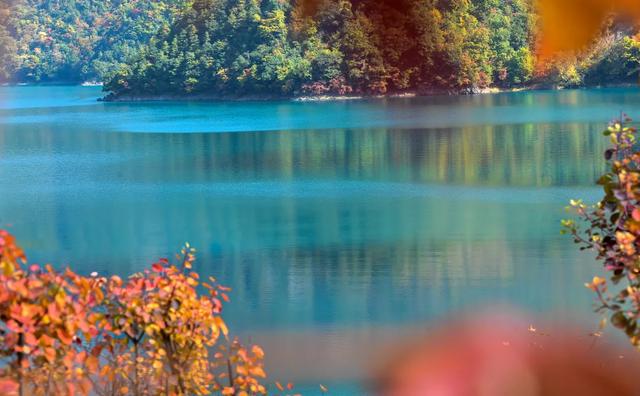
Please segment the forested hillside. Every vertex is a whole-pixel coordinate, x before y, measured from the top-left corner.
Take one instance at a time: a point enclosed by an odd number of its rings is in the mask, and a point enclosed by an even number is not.
[[[408,0],[386,1],[326,0],[311,14],[305,14],[291,2],[279,0],[195,0],[186,12],[179,17],[170,30],[155,37],[135,62],[123,68],[107,87],[112,92],[154,95],[168,93],[180,94],[193,93],[241,94],[250,93],[279,94],[343,94],[354,93],[381,94],[413,89],[485,87],[492,84],[507,85],[520,84],[531,78],[534,62],[531,52],[535,18],[526,0],[488,0],[466,1]]]
[[[375,94],[440,91],[467,92],[489,87],[516,87],[532,85],[575,86],[637,82],[640,59],[640,41],[633,27],[620,25],[611,19],[592,48],[576,56],[553,61],[536,59],[537,19],[530,0],[319,0],[311,12],[292,0],[8,0],[0,7],[0,82],[80,82],[89,80],[104,81],[106,90],[117,96],[172,96],[191,95],[214,96],[265,95]]]
[[[118,67],[134,60],[152,36],[171,25],[173,16],[187,5],[187,0],[2,0],[0,7],[0,81],[23,82],[80,82],[90,80],[107,80]]]

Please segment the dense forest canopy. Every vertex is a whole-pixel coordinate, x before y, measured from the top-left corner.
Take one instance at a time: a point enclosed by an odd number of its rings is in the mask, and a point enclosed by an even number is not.
[[[80,82],[90,80],[106,80],[115,69],[133,60],[154,35],[163,28],[168,28],[176,14],[189,3],[185,0],[3,0],[0,4],[0,81],[23,82]]]
[[[0,4],[0,82],[65,82],[104,81],[106,90],[120,96],[203,95],[217,96],[258,95],[384,94],[389,93],[443,91],[467,92],[490,87],[516,87],[535,84],[572,86],[637,82],[640,59],[640,39],[633,28],[610,21],[593,47],[576,57],[538,63],[536,57],[538,21],[530,0],[321,0],[313,2],[313,11],[292,0],[10,0]]]

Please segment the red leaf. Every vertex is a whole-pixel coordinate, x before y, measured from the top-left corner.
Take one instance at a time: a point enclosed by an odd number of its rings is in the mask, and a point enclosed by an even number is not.
[[[164,266],[159,263],[156,263],[152,265],[152,269],[156,272],[163,272],[164,270]]]

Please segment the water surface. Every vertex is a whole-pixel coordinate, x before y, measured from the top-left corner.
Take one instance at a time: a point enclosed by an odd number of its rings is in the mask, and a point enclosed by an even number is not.
[[[570,197],[597,198],[593,182],[605,167],[601,155],[607,143],[599,131],[623,109],[633,115],[640,102],[638,89],[521,92],[469,97],[440,97],[317,103],[272,102],[166,103],[99,103],[99,87],[1,87],[0,92],[0,221],[19,237],[33,261],[73,265],[78,271],[126,275],[178,249],[185,240],[199,248],[198,268],[235,289],[226,314],[232,325],[247,333],[308,334],[327,351],[325,366],[350,360],[340,355],[351,339],[383,329],[417,328],[456,311],[506,302],[533,312],[590,315],[592,297],[582,285],[596,269],[588,255],[579,254],[568,239],[559,235],[559,222]],[[320,363],[298,375],[302,379],[327,381],[348,394],[362,373],[345,371],[342,377]]]

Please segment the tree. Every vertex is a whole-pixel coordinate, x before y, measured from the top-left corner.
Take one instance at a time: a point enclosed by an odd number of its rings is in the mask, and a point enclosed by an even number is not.
[[[12,25],[11,14],[15,6],[11,0],[0,4],[0,82],[7,82],[13,79],[15,72],[16,66],[15,62],[16,60],[14,55],[17,51],[17,44],[15,38],[15,29]]]
[[[488,28],[482,25],[471,12],[473,5],[469,0],[456,0],[451,2],[449,11],[444,23],[446,50],[448,57],[448,63],[452,74],[443,77],[451,87],[473,90],[477,87],[484,88],[491,84],[492,71],[490,45],[490,32]]]
[[[640,42],[639,37],[623,37],[614,42],[606,51],[598,55],[597,59],[593,61],[593,65],[588,68],[585,74],[585,81],[591,85],[602,85],[614,83],[632,83],[637,82],[640,74]]]

